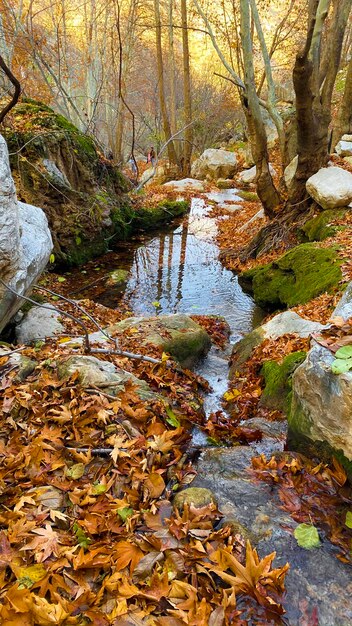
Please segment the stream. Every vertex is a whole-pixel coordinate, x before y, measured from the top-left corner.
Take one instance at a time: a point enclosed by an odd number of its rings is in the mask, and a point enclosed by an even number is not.
[[[228,386],[228,357],[231,352],[231,346],[261,321],[263,314],[250,297],[243,292],[234,273],[223,267],[219,259],[219,249],[216,243],[217,226],[215,219],[209,216],[214,203],[229,210],[239,210],[241,199],[236,194],[236,189],[208,193],[202,198],[192,198],[190,212],[179,222],[144,241],[139,238],[135,241],[119,243],[115,248],[114,265],[104,266],[107,272],[119,269],[128,270],[129,276],[125,289],[118,295],[108,290],[98,292],[86,290],[83,295],[114,309],[123,301],[136,316],[146,316],[162,314],[185,313],[192,315],[219,315],[225,318],[231,329],[230,345],[224,351],[213,346],[207,357],[199,363],[195,371],[208,381],[213,390],[205,397],[204,408],[207,415],[220,408],[220,400]],[[195,445],[206,445],[205,436],[200,432],[194,432]]]
[[[264,314],[242,290],[234,273],[224,268],[219,260],[219,249],[216,243],[217,224],[211,213],[213,204],[224,207],[229,211],[240,210],[240,200],[235,189],[194,198],[188,215],[154,235],[142,235],[128,242],[121,242],[114,249],[114,253],[96,260],[107,273],[122,269],[128,272],[126,287],[117,291],[100,284],[99,289],[83,287],[80,297],[87,297],[111,308],[116,308],[122,304],[137,316],[179,313],[223,316],[231,327],[230,343],[224,351],[213,346],[205,359],[199,363],[196,371],[210,383],[213,391],[205,396],[204,407],[207,415],[218,410],[228,383],[228,359],[232,345],[261,322]],[[253,456],[264,453],[270,458],[274,451],[283,449],[286,424],[278,422],[279,431],[275,434],[275,423],[270,422],[270,431],[261,442],[229,448],[210,447],[204,434],[198,430],[193,431],[193,445],[202,451],[196,465],[198,475],[192,486],[209,488],[216,494],[220,508],[227,521],[242,525],[254,536],[260,555],[276,552],[275,567],[290,562],[290,570],[286,580],[285,616],[278,620],[258,622],[248,618],[247,624],[279,624],[283,626],[352,626],[351,581],[350,566],[336,559],[338,550],[324,538],[320,549],[305,551],[297,545],[293,532],[297,524],[289,514],[284,511],[277,493],[267,484],[254,480],[247,472]]]

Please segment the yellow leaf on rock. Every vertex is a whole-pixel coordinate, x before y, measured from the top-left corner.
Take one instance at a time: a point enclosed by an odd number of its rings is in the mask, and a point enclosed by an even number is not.
[[[223,396],[226,401],[230,401],[235,399],[236,398],[241,395],[241,392],[237,389],[233,389],[233,390],[225,392]]]

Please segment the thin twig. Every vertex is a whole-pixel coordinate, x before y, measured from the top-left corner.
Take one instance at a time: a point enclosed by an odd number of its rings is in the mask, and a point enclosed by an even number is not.
[[[42,308],[50,310],[54,310],[60,314],[69,318],[78,324],[83,328],[84,332],[84,342],[86,347],[86,351],[90,353],[90,346],[88,329],[82,321],[70,314],[58,308],[51,304],[47,305],[42,304],[30,298],[19,293],[7,284],[0,278],[0,282],[6,289],[12,293],[17,297],[22,299]]]

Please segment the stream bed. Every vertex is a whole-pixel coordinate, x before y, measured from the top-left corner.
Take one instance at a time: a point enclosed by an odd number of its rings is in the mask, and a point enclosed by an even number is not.
[[[171,226],[151,236],[140,236],[129,242],[123,242],[114,247],[114,253],[96,260],[107,273],[121,269],[128,272],[125,287],[117,291],[106,288],[100,283],[100,289],[83,287],[76,297],[87,297],[111,308],[116,308],[122,304],[137,316],[179,313],[223,316],[231,327],[230,344],[224,351],[213,346],[206,358],[198,365],[196,372],[208,380],[213,391],[205,397],[205,410],[207,414],[219,410],[222,396],[227,389],[228,379],[228,359],[232,345],[262,321],[263,313],[242,290],[234,273],[224,268],[219,260],[219,250],[215,238],[217,230],[216,220],[210,216],[213,202],[230,210],[240,210],[240,200],[233,189],[228,191],[193,199],[189,214]],[[193,444],[202,450],[196,465],[198,475],[192,486],[209,488],[215,493],[221,510],[227,521],[246,528],[258,548],[260,556],[276,551],[274,566],[283,566],[287,561],[291,564],[286,580],[285,616],[258,621],[248,617],[248,625],[280,624],[284,626],[352,626],[352,582],[350,565],[337,560],[338,550],[324,538],[320,548],[307,551],[297,545],[293,532],[297,524],[283,508],[277,491],[268,484],[255,480],[247,471],[252,457],[265,453],[269,459],[275,451],[284,449],[286,423],[271,423],[270,429],[261,442],[231,448],[209,447],[206,437],[198,430],[193,433]]]

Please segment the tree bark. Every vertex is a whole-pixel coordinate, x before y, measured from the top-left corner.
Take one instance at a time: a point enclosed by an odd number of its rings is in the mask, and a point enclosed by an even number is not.
[[[337,120],[333,130],[331,145],[331,150],[335,149],[336,145],[343,135],[352,133],[352,56],[348,65],[345,87],[343,97],[337,117]]]
[[[241,0],[240,4],[241,12],[241,37],[245,75],[244,81],[245,85],[245,92],[241,97],[243,106],[247,121],[252,154],[256,167],[256,183],[258,195],[263,205],[265,214],[270,218],[274,218],[274,210],[280,203],[281,199],[279,194],[274,185],[269,168],[269,159],[267,145],[267,139],[264,125],[261,114],[259,99],[256,91],[251,34],[250,19],[249,0]]]
[[[165,96],[163,61],[162,49],[161,32],[160,5],[159,0],[154,0],[154,5],[156,25],[156,44],[157,58],[158,80],[159,99],[164,131],[165,140],[169,142],[167,148],[169,161],[174,164],[178,164],[178,161],[173,141],[169,141],[172,136],[170,124],[166,105]]]
[[[327,166],[329,155],[329,127],[331,120],[331,105],[333,90],[340,62],[344,34],[352,4],[352,0],[335,0],[329,28],[325,38],[325,46],[329,53],[329,64],[324,63],[326,55],[321,55],[323,30],[329,7],[328,0],[315,1],[311,3],[311,11],[305,48],[297,55],[293,73],[293,79],[296,97],[297,138],[298,150],[298,164],[295,177],[290,187],[290,193],[289,202],[291,206],[299,206],[301,211],[305,211],[310,200],[306,190],[306,181],[322,167]]]
[[[186,128],[184,136],[183,161],[183,174],[185,177],[189,176],[191,167],[192,144],[193,140],[192,117],[191,90],[190,67],[188,34],[187,11],[187,0],[181,0],[182,28],[183,58],[183,77],[184,99],[184,124]]]

